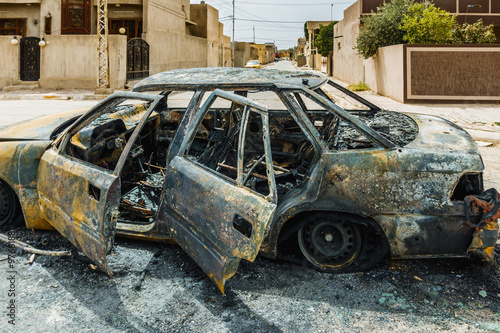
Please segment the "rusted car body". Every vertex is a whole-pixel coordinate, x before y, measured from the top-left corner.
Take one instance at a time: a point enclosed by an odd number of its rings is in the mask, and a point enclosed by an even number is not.
[[[464,130],[452,123],[437,117],[385,111],[317,74],[298,72],[215,68],[178,70],[154,75],[138,83],[131,92],[114,94],[76,120],[79,112],[44,119],[0,130],[0,198],[5,204],[0,212],[0,223],[7,224],[22,216],[28,228],[56,229],[102,269],[111,274],[106,258],[116,235],[160,241],[176,241],[223,291],[226,280],[235,274],[241,259],[253,261],[258,254],[295,261],[304,258],[316,269],[332,272],[345,272],[368,269],[389,253],[394,258],[458,257],[476,254],[487,260],[493,260],[493,248],[498,238],[498,192],[486,199],[480,195],[483,191],[482,171],[484,167],[476,144]],[[341,109],[328,94],[328,89],[337,89],[362,107],[354,109]],[[181,106],[175,97],[189,95]]]

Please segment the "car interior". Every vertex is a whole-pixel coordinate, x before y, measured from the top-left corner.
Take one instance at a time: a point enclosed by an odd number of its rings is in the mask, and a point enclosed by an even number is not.
[[[162,92],[164,98],[150,116],[130,152],[121,176],[122,191],[119,222],[146,224],[153,222],[159,206],[165,172],[167,152],[194,92],[178,91]],[[264,155],[263,119],[260,113],[251,111],[246,122],[242,121],[244,106],[221,98],[217,98],[199,125],[185,157],[191,161],[211,170],[231,182],[235,181],[237,173],[237,149],[240,138],[240,132],[244,132],[244,147],[243,166],[244,186],[264,196],[270,195],[270,188]],[[304,131],[304,125],[300,125],[283,102],[283,95],[276,97],[274,92],[244,90],[235,93],[269,106],[269,133],[273,170],[279,203],[291,192],[300,189],[312,167],[318,152]],[[132,133],[148,108],[150,102],[127,100],[92,121],[70,138],[65,153],[74,158],[108,170],[113,171]],[[305,113],[330,150],[365,149],[373,148],[374,144],[350,125],[298,90],[290,95]],[[361,111],[356,114],[375,129],[401,144],[413,140],[418,131],[407,118],[399,120],[408,122],[407,131],[398,135],[390,125],[391,113]],[[201,106],[212,91],[204,91]]]

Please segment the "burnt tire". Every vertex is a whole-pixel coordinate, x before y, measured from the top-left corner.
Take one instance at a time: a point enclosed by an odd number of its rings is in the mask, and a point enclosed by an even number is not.
[[[19,217],[19,207],[16,195],[15,194],[8,184],[1,180],[0,181],[0,226],[3,228],[13,226],[18,223]]]
[[[297,233],[297,238],[300,252],[310,265],[317,270],[332,273],[341,273],[365,270],[375,265],[389,253],[389,246],[384,234],[378,225],[372,221],[348,214],[322,213],[315,213],[305,219]]]
[[[360,254],[362,242],[361,235],[356,225],[345,218],[341,218],[328,214],[316,214],[310,218],[298,232],[298,239],[299,247],[303,255],[316,269],[333,272],[340,271],[353,264]]]

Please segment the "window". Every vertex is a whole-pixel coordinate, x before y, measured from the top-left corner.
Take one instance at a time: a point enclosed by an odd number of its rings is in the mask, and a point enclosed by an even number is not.
[[[45,19],[44,31],[46,35],[50,35],[52,30],[51,25],[52,27],[52,17],[50,16],[46,16]]]
[[[91,4],[90,0],[62,0],[61,6],[62,10],[61,14],[62,20],[61,34],[90,34],[91,29],[90,26],[90,14]]]
[[[282,198],[288,193],[294,189],[299,188],[304,181],[312,165],[316,152],[311,142],[306,135],[303,128],[296,121],[290,111],[276,95],[276,93],[271,91],[261,91],[263,92],[250,91],[247,96],[252,100],[268,106],[269,110],[269,116],[270,138],[274,170],[277,189],[278,199]]]
[[[375,146],[374,142],[369,139],[349,123],[341,119],[336,115],[328,110],[322,105],[306,96],[301,92],[296,92],[294,95],[301,107],[307,115],[311,122],[318,131],[322,140],[326,143],[328,148],[333,151],[368,148],[374,148]]]
[[[132,133],[148,108],[150,103],[134,100],[127,100],[112,108],[110,112],[102,114],[88,123],[71,137],[66,148],[66,153],[75,158],[109,170],[113,171]],[[140,136],[136,141],[130,155],[139,169],[144,165],[140,164],[146,160],[150,160],[153,153],[157,137],[156,132],[159,127],[160,122],[158,114],[153,113],[142,130]]]
[[[222,98],[217,98],[212,104],[208,112],[204,117],[202,123],[198,125],[195,137],[192,143],[187,156],[191,160],[195,161],[233,180],[237,180],[237,154],[243,111],[243,107],[236,107],[232,110],[230,101]],[[206,96],[211,94],[205,93]]]
[[[26,19],[24,18],[16,18],[12,19],[0,19],[0,35],[21,35],[24,39],[26,36]]]
[[[139,18],[135,19],[109,19],[109,34],[120,34],[119,30],[123,27],[126,31],[127,39],[130,39],[142,36],[142,19]]]
[[[265,196],[269,195],[270,191],[265,150],[266,144],[270,145],[273,172],[278,200],[282,200],[288,193],[295,189],[300,190],[312,166],[316,154],[316,150],[304,131],[284,104],[276,96],[275,92],[269,91],[260,92],[254,91],[238,91],[237,94],[245,96],[254,101],[268,106],[268,130],[266,130],[264,115],[251,109],[245,112],[245,106],[218,99],[214,103],[197,129],[192,144],[186,157],[213,170],[230,181],[238,183],[238,167],[241,163],[241,183],[248,188]],[[238,146],[242,144],[241,156],[238,156]]]
[[[163,133],[162,118],[157,109],[164,111],[165,103],[159,103],[147,119],[132,145],[120,175],[121,181],[121,194],[118,220],[123,223],[134,223],[149,224],[157,213],[164,179],[165,155],[159,148],[166,145],[166,139],[160,139],[161,137],[176,133]],[[64,149],[64,153],[71,157],[83,163],[106,169],[110,172],[116,171],[117,164],[133,134],[140,122],[146,115],[151,103],[147,101],[127,99],[119,103],[120,98],[102,107],[105,112],[90,119],[76,128]],[[98,201],[102,193],[94,186],[89,185],[89,195]]]
[[[229,181],[240,184],[264,196],[270,195],[271,182],[268,178],[268,169],[270,152],[266,152],[266,144],[269,144],[268,131],[265,125],[265,116],[259,111],[255,110],[248,106],[234,102],[218,97],[211,105],[195,132],[194,138],[186,155],[188,159],[202,165],[207,168],[212,170]]]

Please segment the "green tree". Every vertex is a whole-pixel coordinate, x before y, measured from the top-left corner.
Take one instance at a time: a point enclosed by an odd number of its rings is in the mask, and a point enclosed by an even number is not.
[[[385,3],[381,6],[377,8],[377,13],[372,12],[372,16],[365,16],[361,18],[364,24],[364,29],[361,30],[356,39],[356,46],[353,48],[356,49],[358,54],[366,59],[376,54],[377,49],[381,47],[403,43],[404,30],[400,29],[404,16],[413,4],[415,0],[394,0],[391,2]]]
[[[320,25],[319,34],[318,34],[315,42],[315,46],[317,50],[322,56],[327,57],[329,52],[333,50],[333,38],[334,40],[333,32],[333,28],[337,21],[334,21],[325,26]]]
[[[456,26],[452,33],[453,37],[453,42],[457,44],[488,44],[496,42],[496,37],[494,31],[494,25],[484,26],[482,19],[480,19],[472,25],[466,22],[461,26]]]
[[[451,43],[453,35],[452,33],[457,24],[455,16],[446,11],[436,7],[432,4],[428,3],[416,3],[409,8],[400,27],[405,33],[403,40],[411,44],[440,44]]]

